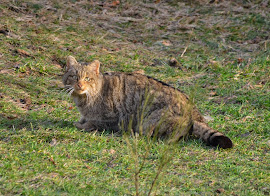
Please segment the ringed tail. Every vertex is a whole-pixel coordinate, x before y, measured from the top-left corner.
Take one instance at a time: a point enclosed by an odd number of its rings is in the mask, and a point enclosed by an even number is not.
[[[232,142],[228,137],[221,133],[209,127],[206,123],[195,121],[194,120],[192,131],[191,133],[197,137],[198,137],[209,145],[216,146],[220,146],[218,147],[225,149],[234,147]]]

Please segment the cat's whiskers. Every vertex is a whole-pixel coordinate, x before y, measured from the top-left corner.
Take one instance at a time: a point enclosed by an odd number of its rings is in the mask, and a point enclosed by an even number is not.
[[[73,87],[68,94],[70,97],[71,95],[74,91]]]
[[[66,94],[67,93],[74,88],[71,87],[65,90]]]
[[[74,90],[72,86],[73,85],[67,85],[64,87],[65,88],[60,91],[66,93],[61,96],[64,97],[67,93],[70,98],[70,96]]]
[[[66,93],[70,96],[74,90],[74,88],[70,87],[72,88],[67,89],[66,92]]]
[[[61,92],[64,92],[68,89],[66,87],[62,89]]]
[[[60,91],[63,92],[68,93],[72,88],[73,90],[73,86],[71,85],[67,85],[64,87],[65,88]]]

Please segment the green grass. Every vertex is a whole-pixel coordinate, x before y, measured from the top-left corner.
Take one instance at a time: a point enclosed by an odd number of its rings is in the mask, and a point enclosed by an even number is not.
[[[0,2],[0,30],[10,30],[8,35],[0,34],[0,195],[135,195],[134,172],[136,160],[131,148],[127,142],[138,142],[137,162],[145,164],[139,175],[139,193],[144,196],[148,191],[160,165],[164,150],[170,147],[165,141],[148,141],[143,138],[136,140],[134,138],[114,135],[105,131],[101,133],[87,133],[79,131],[73,126],[73,122],[78,120],[79,115],[74,104],[62,90],[61,77],[66,56],[73,55],[80,61],[87,62],[97,59],[102,61],[102,71],[127,71],[144,70],[146,74],[161,80],[183,90],[192,98],[203,114],[211,116],[214,120],[208,123],[213,127],[228,135],[234,141],[234,148],[226,150],[212,148],[193,138],[180,142],[166,153],[173,156],[161,173],[151,195],[269,195],[270,173],[270,98],[270,44],[268,34],[270,27],[269,3],[263,7],[263,0],[253,3],[244,2],[253,9],[239,9],[240,1],[229,4],[212,4],[186,3],[174,1],[157,4],[146,3],[138,5],[128,0],[116,8],[94,2],[91,6],[88,1],[49,1],[47,5],[40,1],[10,1],[5,0]],[[181,64],[182,69],[170,67],[167,61],[174,56]],[[123,21],[126,17],[143,20],[139,22]],[[173,45],[163,45],[162,40],[169,40]],[[160,65],[151,66],[155,62],[161,62]],[[149,154],[144,158],[147,147]],[[107,8],[107,15],[102,13]]]

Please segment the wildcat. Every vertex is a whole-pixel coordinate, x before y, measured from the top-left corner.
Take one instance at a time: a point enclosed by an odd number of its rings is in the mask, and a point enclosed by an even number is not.
[[[78,63],[74,57],[68,55],[67,59],[65,72],[63,76],[63,82],[69,93],[75,102],[81,115],[81,119],[74,123],[77,128],[87,130],[106,130],[121,131],[130,129],[136,132],[144,134],[154,135],[158,137],[166,137],[173,141],[177,141],[181,138],[191,134],[199,138],[209,145],[218,146],[225,149],[233,146],[232,141],[226,136],[208,126],[203,117],[186,95],[179,90],[155,79],[138,73],[120,73],[114,72],[103,74],[100,71],[100,62],[96,60],[89,64],[85,65]]]

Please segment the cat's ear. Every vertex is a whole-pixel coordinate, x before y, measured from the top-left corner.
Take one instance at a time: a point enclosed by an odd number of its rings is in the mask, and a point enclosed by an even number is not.
[[[91,67],[91,71],[95,72],[97,76],[98,75],[100,74],[100,61],[96,60],[94,60],[91,64],[87,65]]]
[[[78,63],[74,57],[72,56],[68,56],[66,62],[66,71],[67,71],[71,69],[77,64],[78,64]]]

